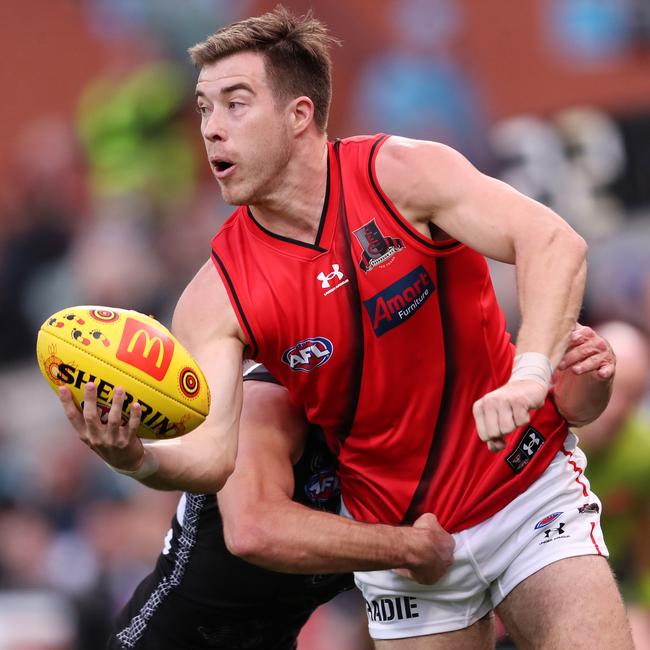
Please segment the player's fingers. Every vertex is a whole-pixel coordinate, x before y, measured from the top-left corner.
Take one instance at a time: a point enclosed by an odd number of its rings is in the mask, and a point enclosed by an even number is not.
[[[499,428],[499,420],[498,411],[494,403],[494,399],[490,399],[485,406],[484,411],[484,416],[487,446],[490,451],[497,452],[505,448],[505,440]]]
[[[499,426],[499,421],[498,406],[493,398],[486,400],[484,407],[484,420],[485,424],[486,440],[491,440],[501,438],[501,432]]]
[[[129,438],[137,436],[141,420],[142,410],[141,406],[137,401],[131,404],[129,419],[127,427]]]
[[[614,376],[615,372],[615,363],[608,362],[602,365],[598,369],[597,374],[601,379],[605,380],[609,380]]]
[[[101,424],[97,409],[97,394],[96,385],[92,382],[88,382],[84,388],[84,394],[83,415],[85,422],[88,427],[90,432],[95,432],[100,428]]]
[[[577,375],[581,375],[590,372],[596,371],[603,366],[608,365],[615,365],[615,358],[612,351],[605,346],[605,349],[601,349],[599,345],[599,349],[590,350],[590,354],[571,367],[572,372]]]
[[[558,365],[558,370],[564,370],[571,367],[580,362],[589,356],[590,350],[588,345],[583,344],[567,350],[567,351]]]
[[[85,429],[85,422],[83,416],[74,403],[71,392],[67,387],[63,386],[59,388],[58,394],[63,407],[64,412],[67,418],[76,430],[80,432]]]
[[[585,326],[577,325],[570,336],[565,354],[556,367],[560,370],[564,370],[585,356],[585,345],[589,346],[594,340],[598,338],[594,331],[590,328]]]
[[[523,403],[518,402],[512,405],[513,420],[517,428],[527,423],[530,421],[530,415],[529,411]]]
[[[473,414],[475,421],[479,438],[483,441],[487,441],[487,433],[484,414],[483,398],[475,402],[473,406]]]
[[[515,430],[516,426],[514,420],[513,410],[512,406],[509,402],[505,401],[500,404],[497,411],[498,427],[500,434],[505,434],[510,433]]]
[[[487,443],[488,450],[495,453],[504,450],[506,445],[504,437],[499,438],[491,439]]]
[[[108,426],[108,430],[111,435],[115,436],[119,433],[119,429],[122,423],[122,408],[125,397],[125,392],[123,388],[118,386],[114,389],[112,401],[107,420]]]

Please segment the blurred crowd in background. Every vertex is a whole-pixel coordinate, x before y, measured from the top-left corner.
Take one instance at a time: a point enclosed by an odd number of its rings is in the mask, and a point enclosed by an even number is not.
[[[229,213],[204,162],[193,96],[195,73],[187,61],[186,49],[229,21],[273,8],[273,1],[237,0],[5,0],[0,8],[0,78],[5,97],[0,106],[0,545],[0,650],[96,650],[102,647],[111,620],[158,555],[179,495],[155,492],[110,471],[78,441],[35,363],[35,338],[40,324],[52,313],[67,306],[89,304],[137,309],[168,323],[181,290],[209,255],[209,240]],[[352,0],[341,2],[285,0],[284,5],[301,13],[311,8],[344,44],[333,52],[335,83],[329,134],[332,138],[379,131],[446,142],[464,152],[479,168],[558,210],[590,243],[590,271],[582,321],[607,335],[620,359],[610,408],[596,423],[578,432],[589,459],[588,474],[603,503],[605,537],[627,602],[640,649],[650,648],[650,351],[650,4],[649,0]],[[365,650],[363,610],[358,597],[350,594],[319,610],[301,636],[300,650]],[[518,321],[513,270],[494,263],[493,278],[512,332]]]

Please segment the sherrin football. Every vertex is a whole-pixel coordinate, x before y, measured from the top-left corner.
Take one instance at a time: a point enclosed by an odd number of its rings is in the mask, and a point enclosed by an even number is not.
[[[75,404],[82,410],[85,384],[92,381],[96,384],[98,409],[104,422],[107,418],[115,387],[122,386],[126,392],[122,415],[124,424],[128,421],[131,404],[136,401],[142,406],[141,424],[138,434],[141,438],[157,439],[177,437],[190,431],[203,422],[209,410],[210,398],[207,382],[200,368],[190,354],[168,329],[154,319],[135,311],[95,306],[81,306],[64,309],[54,314],[45,321],[39,330],[37,344],[38,363],[43,374],[56,392],[61,385],[67,385],[72,393]]]

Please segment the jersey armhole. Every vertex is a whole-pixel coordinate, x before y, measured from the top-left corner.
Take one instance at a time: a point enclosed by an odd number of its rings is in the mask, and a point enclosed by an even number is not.
[[[258,362],[252,364],[249,360],[248,363],[252,365],[247,366],[243,373],[243,381],[259,381],[278,385],[282,385],[266,368],[264,365]]]
[[[368,176],[370,184],[375,194],[379,199],[390,216],[402,229],[407,234],[426,249],[428,253],[434,253],[438,255],[454,252],[464,247],[463,243],[455,239],[450,239],[438,241],[425,237],[411,225],[408,221],[398,210],[391,200],[385,193],[378,180],[376,170],[376,158],[380,149],[391,135],[381,134],[373,143],[368,161]]]
[[[249,354],[249,358],[254,359],[258,356],[259,349],[258,345],[248,319],[245,314],[241,303],[238,297],[233,283],[222,261],[213,249],[212,251],[211,258],[223,282],[240,325],[246,337]]]

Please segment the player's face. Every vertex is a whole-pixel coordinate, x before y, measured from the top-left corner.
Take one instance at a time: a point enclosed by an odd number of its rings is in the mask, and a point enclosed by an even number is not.
[[[263,203],[265,197],[275,191],[290,158],[291,143],[286,110],[275,99],[268,81],[262,55],[243,51],[202,68],[196,85],[197,104],[201,117],[201,131],[212,171],[220,186],[224,200],[234,205]]]

